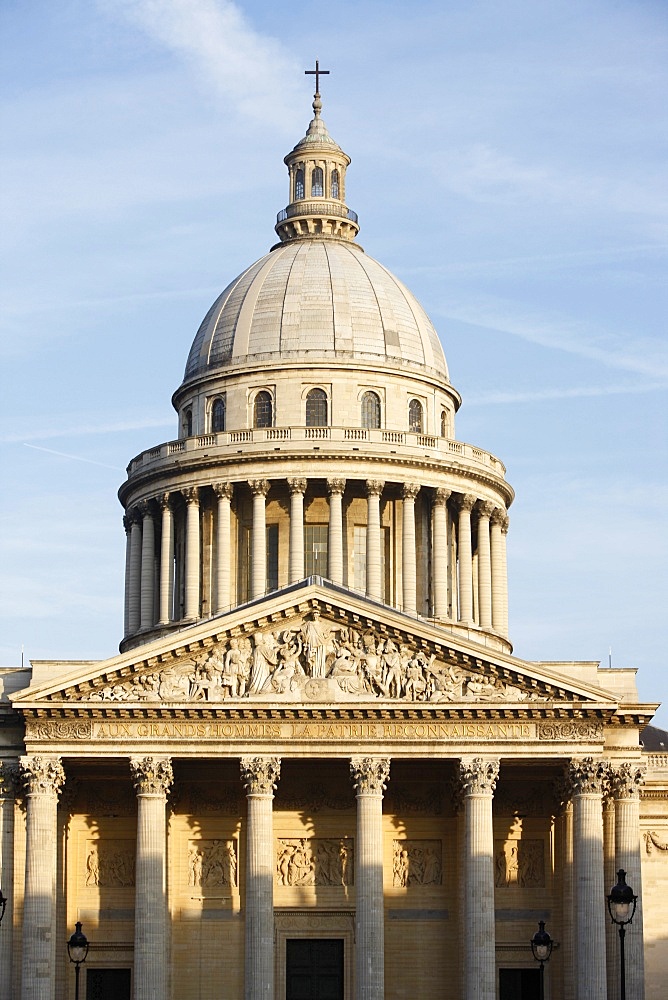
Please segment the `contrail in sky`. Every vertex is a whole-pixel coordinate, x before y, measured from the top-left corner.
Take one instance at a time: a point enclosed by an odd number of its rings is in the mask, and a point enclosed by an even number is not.
[[[61,457],[91,464],[123,473],[126,471],[120,468],[95,461],[90,459],[35,445],[24,442],[24,446],[32,449],[37,450]]]

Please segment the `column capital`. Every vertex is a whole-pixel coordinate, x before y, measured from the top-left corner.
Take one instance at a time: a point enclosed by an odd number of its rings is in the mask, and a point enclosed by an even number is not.
[[[366,480],[366,488],[368,496],[379,496],[382,494],[385,484],[385,482],[381,480]]]
[[[132,526],[133,520],[131,514],[127,513],[123,515],[122,520],[123,526],[126,534],[130,534]]]
[[[269,481],[265,479],[258,479],[254,480],[248,480],[248,484],[251,491],[254,496],[259,496],[266,497],[270,487]]]
[[[346,480],[343,478],[328,478],[326,481],[327,490],[329,495],[336,494],[343,494],[346,486]]]
[[[498,507],[494,507],[492,511],[490,519],[492,524],[498,524],[503,527],[504,520],[507,520],[507,513],[505,508]]]
[[[415,483],[404,483],[402,486],[402,496],[403,500],[410,499],[414,500],[417,496],[421,488],[421,484]]]
[[[504,517],[500,521],[503,534],[507,534],[509,527],[509,517],[506,512]]]
[[[609,766],[608,778],[612,800],[623,799],[634,799],[639,798],[641,785],[644,784],[647,767],[634,761],[611,762]]]
[[[433,502],[433,506],[445,506],[451,495],[451,490],[444,487],[439,487],[434,490],[432,502]]]
[[[187,505],[194,505],[199,503],[199,487],[185,487],[180,491]]]
[[[460,511],[470,512],[473,508],[477,500],[476,496],[472,494],[466,494],[457,496],[456,503],[457,509]]]
[[[480,519],[490,519],[495,509],[494,504],[489,501],[484,501],[478,501],[477,508],[478,514]]]
[[[270,796],[276,788],[280,777],[281,759],[277,757],[243,756],[240,760],[241,779],[246,789],[246,795],[261,795]]]
[[[225,499],[232,501],[233,497],[233,484],[230,482],[213,483],[213,490],[218,500]]]
[[[382,795],[389,779],[390,765],[390,758],[381,758],[366,756],[355,756],[350,759],[350,771],[354,786],[358,795]]]
[[[593,794],[602,794],[606,783],[608,772],[607,762],[603,760],[596,760],[592,756],[579,759],[571,759],[567,765],[567,786],[571,797],[576,795]]]
[[[137,505],[137,509],[142,520],[152,516],[152,512],[150,500],[146,499],[141,501]]]
[[[298,494],[302,495],[306,492],[307,486],[307,480],[304,478],[288,478],[287,481],[290,492],[291,495]]]
[[[161,511],[171,509],[172,503],[172,495],[168,490],[166,492],[159,494],[156,499]]]
[[[459,781],[463,796],[472,795],[493,795],[498,778],[500,764],[498,758],[487,758],[477,757],[475,758],[462,758],[459,762]]]
[[[173,783],[173,774],[171,758],[161,757],[145,756],[147,757],[130,757],[130,765],[133,782],[137,795],[167,795]]]
[[[65,783],[65,775],[61,758],[56,756],[37,755],[20,757],[19,768],[20,779],[24,787],[26,794],[31,795],[42,794],[59,796]]]
[[[18,761],[5,760],[0,763],[0,800],[12,799],[15,798],[20,787],[20,773]]]
[[[127,523],[126,531],[134,525],[141,525],[141,513],[138,505],[136,504],[127,509],[123,519],[124,527]]]

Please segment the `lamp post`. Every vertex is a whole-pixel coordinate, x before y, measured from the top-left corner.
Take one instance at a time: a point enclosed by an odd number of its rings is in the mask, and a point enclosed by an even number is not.
[[[545,921],[539,921],[539,930],[536,932],[531,940],[531,947],[533,956],[535,960],[540,962],[540,1000],[544,1000],[544,963],[548,961],[551,955],[554,943],[552,938],[545,929]]]
[[[620,1000],[626,1000],[625,965],[625,927],[632,922],[636,907],[638,897],[634,894],[632,888],[626,884],[626,872],[621,868],[617,873],[618,881],[612,888],[607,898],[608,909],[612,920],[619,928],[620,946],[620,965],[621,985]]]
[[[8,900],[3,894],[0,888],[0,924],[4,916],[6,907]]]
[[[89,943],[82,931],[82,926],[81,922],[77,921],[75,927],[75,931],[71,936],[67,945],[68,953],[70,962],[75,963],[75,1000],[79,1000],[79,980],[80,966],[86,959],[89,948]]]

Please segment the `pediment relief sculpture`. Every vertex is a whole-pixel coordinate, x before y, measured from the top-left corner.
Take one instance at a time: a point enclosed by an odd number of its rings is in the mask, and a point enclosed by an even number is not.
[[[423,703],[470,702],[478,703],[543,701],[547,698],[537,690],[514,685],[492,675],[468,669],[428,654],[411,642],[382,636],[372,629],[361,630],[324,620],[316,610],[285,628],[273,630],[261,629],[244,636],[234,636],[199,654],[135,674],[131,680],[119,677],[116,683],[82,685],[68,694],[68,699],[111,702],[189,702],[220,703],[243,700],[300,702],[305,701],[365,701],[376,699]]]

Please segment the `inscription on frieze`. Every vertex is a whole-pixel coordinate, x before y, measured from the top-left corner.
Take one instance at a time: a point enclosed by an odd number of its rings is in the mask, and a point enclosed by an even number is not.
[[[112,888],[117,887],[131,887],[135,885],[135,841],[88,841],[86,853],[85,882],[86,887]]]
[[[278,840],[277,850],[276,879],[278,885],[287,887],[306,886],[349,886],[353,884],[354,862],[353,838],[290,838]]]
[[[438,840],[393,840],[393,886],[398,887],[440,885],[442,881],[442,842]]]
[[[195,888],[206,888],[226,886],[236,888],[238,867],[236,845],[234,841],[218,839],[190,841],[188,851],[188,886]]]
[[[545,873],[544,842],[540,840],[500,840],[495,842],[495,884],[497,888],[537,888],[545,886]]]

